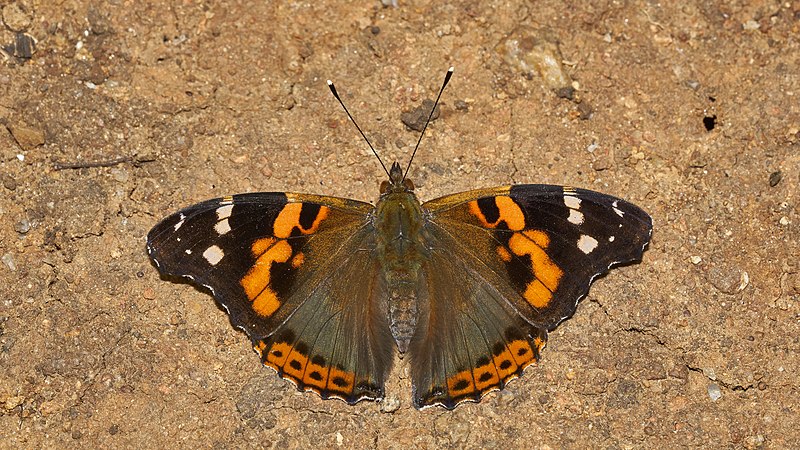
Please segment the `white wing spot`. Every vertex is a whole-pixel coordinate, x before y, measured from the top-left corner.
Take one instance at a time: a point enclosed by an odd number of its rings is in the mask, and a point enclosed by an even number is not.
[[[186,249],[185,252],[187,255],[191,255],[192,253],[193,252],[189,249]]]
[[[184,223],[185,219],[185,215],[181,213],[179,217],[180,217],[180,220],[174,226],[174,231],[178,231]]]
[[[582,199],[569,195],[565,195],[564,198],[564,203],[567,207],[571,209],[576,210],[580,208],[581,200]]]
[[[221,248],[215,245],[212,245],[203,252],[203,256],[213,267],[224,257],[224,253]]]
[[[220,207],[216,210],[218,219],[219,221],[229,218],[231,216],[232,210],[234,206],[233,204],[229,204]]]
[[[615,238],[615,236],[610,236],[608,239],[609,242],[614,242]]]
[[[219,235],[223,235],[230,231],[231,229],[229,222],[227,218],[226,218],[216,224],[214,228],[215,228],[215,230]]]
[[[568,218],[568,221],[573,224],[578,225],[579,225],[583,224],[584,220],[584,215],[580,212],[574,209],[570,209],[570,214]]]
[[[597,240],[589,236],[585,235],[581,235],[579,238],[577,243],[578,247],[583,253],[588,254],[592,252],[596,248],[598,244]]]
[[[618,201],[615,200],[612,204],[612,208],[616,214],[620,217],[624,217],[624,212],[619,209],[618,208]]]

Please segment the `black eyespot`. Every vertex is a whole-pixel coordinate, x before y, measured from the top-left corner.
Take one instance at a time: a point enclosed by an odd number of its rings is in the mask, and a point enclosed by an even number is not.
[[[453,386],[453,390],[458,391],[466,389],[469,385],[469,381],[463,379],[461,380],[460,380]]]

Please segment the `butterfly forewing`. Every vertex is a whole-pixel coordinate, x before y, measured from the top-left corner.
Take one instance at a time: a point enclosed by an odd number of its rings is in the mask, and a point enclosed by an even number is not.
[[[430,227],[457,238],[454,243],[461,248],[456,254],[481,262],[474,266],[478,273],[496,287],[527,322],[539,328],[550,329],[574,313],[577,303],[587,292],[592,280],[616,264],[622,264],[640,259],[649,240],[652,227],[650,217],[635,205],[615,197],[587,190],[547,185],[519,185],[467,192],[445,197],[423,204],[430,212]]]

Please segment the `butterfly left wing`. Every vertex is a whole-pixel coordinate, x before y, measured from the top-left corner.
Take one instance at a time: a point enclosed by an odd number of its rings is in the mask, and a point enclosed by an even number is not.
[[[411,352],[415,407],[441,405],[451,409],[463,401],[476,401],[489,391],[499,389],[538,359],[539,351],[544,345],[547,331],[574,313],[578,302],[586,294],[593,279],[615,265],[640,259],[649,240],[652,227],[650,217],[638,207],[621,199],[587,190],[545,185],[519,185],[454,194],[425,203],[429,218],[425,225],[431,256],[422,270],[422,281],[417,296],[428,311],[412,340]]]
[[[249,336],[262,361],[300,389],[315,392],[324,398],[335,397],[353,404],[361,399],[382,399],[384,382],[391,366],[392,342],[385,316],[378,314],[385,297],[378,273],[379,267],[375,252],[375,234],[370,218],[373,207],[366,203],[332,197],[285,193],[252,193],[211,200],[191,206],[164,219],[149,232],[147,244],[148,253],[162,274],[180,276],[209,289],[230,317],[231,323]]]
[[[461,193],[426,202],[423,206],[431,212],[429,227],[439,233],[463,237],[456,241],[456,254],[470,255],[481,263],[483,275],[503,288],[502,293],[528,322],[537,327],[551,329],[574,313],[579,300],[586,295],[592,281],[615,265],[640,260],[649,241],[652,230],[652,221],[649,215],[634,204],[612,196],[584,189],[550,185],[516,185]]]

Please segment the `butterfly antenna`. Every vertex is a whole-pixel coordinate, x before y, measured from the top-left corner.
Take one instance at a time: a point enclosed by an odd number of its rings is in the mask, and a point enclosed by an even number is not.
[[[354,125],[357,129],[372,151],[378,160],[388,177],[390,175],[384,163],[365,134],[355,120],[348,110],[338,94],[336,88],[331,80],[326,80],[329,88],[334,96],[343,108],[349,118]]]
[[[427,128],[432,119],[434,113],[438,104],[442,94],[449,81],[454,72],[454,68],[450,67],[447,72],[443,83],[438,94],[433,106],[430,111],[429,116],[426,122],[420,135],[417,143],[413,151],[403,176],[403,180],[405,180],[411,166],[411,164]]]

